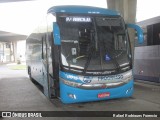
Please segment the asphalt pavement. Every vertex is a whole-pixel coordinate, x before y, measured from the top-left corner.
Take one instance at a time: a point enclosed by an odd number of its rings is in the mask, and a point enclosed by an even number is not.
[[[34,84],[30,81],[28,76],[26,70],[12,70],[8,68],[6,64],[2,64],[4,65],[0,65],[0,111],[160,111],[160,86],[143,83],[135,82],[135,86],[134,88],[135,90],[133,96],[129,98],[124,98],[111,100],[94,102],[85,103],[69,104],[64,104],[59,101],[61,100],[56,99],[52,101],[48,100],[44,95],[39,89],[37,85]],[[63,118],[55,117],[54,117],[54,119],[72,119],[68,117]],[[37,118],[37,120],[45,119],[49,120],[53,118]],[[76,120],[81,119],[78,117],[71,118]],[[17,118],[2,118],[5,119],[13,119],[17,120]],[[91,119],[97,119],[96,117],[92,117]],[[89,119],[84,117],[83,117],[83,119]],[[105,119],[106,120],[106,118],[102,118],[100,119]],[[22,119],[24,118],[19,118]],[[32,118],[27,118],[30,119]],[[34,120],[36,119],[35,117]],[[109,118],[112,119],[114,118]]]

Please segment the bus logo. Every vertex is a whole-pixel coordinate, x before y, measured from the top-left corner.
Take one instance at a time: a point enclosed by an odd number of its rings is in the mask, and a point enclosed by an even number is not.
[[[66,77],[69,79],[76,80],[80,79],[78,78],[80,77],[68,74]]]
[[[11,117],[11,112],[2,112],[2,117]]]
[[[91,83],[91,82],[93,78],[94,77],[88,76],[84,76],[83,81],[85,83]]]

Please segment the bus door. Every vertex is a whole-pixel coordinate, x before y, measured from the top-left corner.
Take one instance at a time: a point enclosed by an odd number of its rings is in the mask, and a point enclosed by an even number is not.
[[[53,28],[52,39],[52,58],[53,62],[52,60],[53,66],[53,72],[52,87],[53,85],[52,93],[54,96],[55,97],[59,97],[60,95],[59,80],[60,60],[60,31],[57,23],[55,22],[51,23],[53,24]]]
[[[50,99],[53,99],[59,97],[59,49],[60,51],[59,47],[61,46],[58,46],[53,43],[54,41],[53,32],[48,32],[48,39],[47,37],[48,44],[47,42],[48,47],[47,51],[48,63],[48,83],[49,89],[48,89],[50,97]]]

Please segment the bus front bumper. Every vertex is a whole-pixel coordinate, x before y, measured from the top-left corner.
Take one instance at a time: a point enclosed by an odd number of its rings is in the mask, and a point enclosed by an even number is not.
[[[130,80],[129,82],[121,86],[113,88],[98,89],[94,90],[89,90],[77,88],[69,86],[65,84],[61,81],[60,82],[60,97],[62,102],[65,103],[75,103],[82,102],[97,101],[110,99],[117,98],[128,97],[132,96],[133,92],[133,80]]]

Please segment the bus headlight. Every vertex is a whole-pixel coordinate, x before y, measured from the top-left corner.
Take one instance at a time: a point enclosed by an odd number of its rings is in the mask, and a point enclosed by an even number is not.
[[[126,74],[125,75],[126,77],[122,80],[125,82],[129,82],[127,81],[133,80],[133,76],[132,71],[130,71]]]
[[[133,80],[133,75],[128,76],[125,80],[124,78],[124,81],[129,82],[127,81]]]

